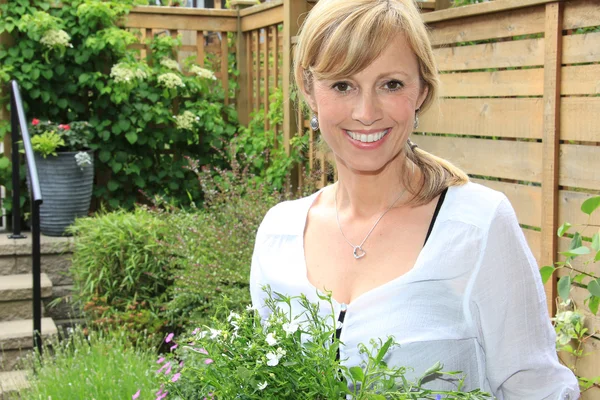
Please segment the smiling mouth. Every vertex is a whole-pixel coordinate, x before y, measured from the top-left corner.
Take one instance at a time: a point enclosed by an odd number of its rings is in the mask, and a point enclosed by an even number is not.
[[[359,141],[363,143],[370,143],[379,141],[389,133],[390,129],[386,129],[379,132],[368,134],[356,133],[351,131],[345,130],[346,134],[355,140]]]

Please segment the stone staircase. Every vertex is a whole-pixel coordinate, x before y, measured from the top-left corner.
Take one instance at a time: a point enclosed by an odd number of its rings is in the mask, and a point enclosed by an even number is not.
[[[31,251],[31,234],[27,232],[27,239],[9,239],[7,233],[0,233],[0,400],[9,392],[17,391],[27,386],[26,371],[19,370],[19,360],[33,349],[33,285]],[[78,315],[67,301],[61,301],[57,307],[48,307],[48,303],[59,297],[64,298],[69,296],[73,284],[67,274],[69,268],[72,249],[72,238],[41,236],[41,256],[42,318],[42,337],[44,341],[57,335],[57,326],[70,325]]]

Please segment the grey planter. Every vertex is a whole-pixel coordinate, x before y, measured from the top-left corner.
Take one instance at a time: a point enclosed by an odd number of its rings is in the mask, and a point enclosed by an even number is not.
[[[42,234],[49,236],[67,236],[66,228],[74,222],[75,218],[87,216],[89,209],[92,195],[94,174],[93,151],[88,151],[92,160],[92,165],[88,165],[81,168],[76,164],[75,155],[79,152],[60,152],[55,156],[49,156],[45,158],[35,154],[43,202],[40,208],[40,230]]]

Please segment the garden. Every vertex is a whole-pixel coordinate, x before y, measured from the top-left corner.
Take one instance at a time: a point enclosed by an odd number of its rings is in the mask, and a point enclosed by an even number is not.
[[[144,0],[71,0],[58,3],[11,0],[0,4],[0,81],[4,88],[13,79],[19,83],[40,177],[55,179],[58,158],[73,166],[70,174],[86,179],[58,192],[72,197],[45,200],[42,212],[42,234],[74,237],[69,275],[73,282],[72,293],[49,306],[57,306],[67,298],[80,323],[62,328],[56,337],[44,341],[43,353],[31,352],[18,366],[27,372],[28,388],[4,394],[9,399],[342,399],[489,399],[489,394],[479,391],[437,391],[424,388],[427,376],[438,374],[461,376],[461,371],[447,371],[438,363],[414,381],[404,378],[409,367],[389,368],[383,361],[388,350],[396,345],[393,338],[380,338],[361,345],[368,362],[362,367],[347,368],[336,358],[335,315],[320,318],[317,307],[305,298],[292,299],[266,289],[272,314],[264,325],[250,301],[249,276],[255,234],[264,215],[274,204],[313,193],[336,174],[316,150],[316,138],[304,132],[302,110],[298,112],[296,137],[285,126],[290,97],[295,97],[276,72],[284,68],[277,39],[283,32],[281,24],[270,27],[263,42],[248,36],[247,59],[240,60],[237,32],[219,32],[220,43],[210,42],[217,36],[199,32],[195,46],[166,28],[124,29],[124,22],[136,7],[148,5]],[[555,286],[557,309],[553,317],[560,359],[577,374],[582,392],[600,389],[600,371],[579,368],[598,339],[595,320],[600,304],[600,235],[597,222],[600,214],[600,185],[592,177],[578,198],[577,214],[552,232],[555,241],[568,241],[560,253],[560,261],[540,265],[543,282]],[[20,168],[20,221],[28,225],[30,202],[26,168]],[[12,159],[0,153],[0,182],[11,191]],[[291,319],[286,311],[294,300],[302,303],[304,320]],[[180,52],[202,44],[208,49],[220,48],[220,57],[203,49],[185,57]],[[56,223],[65,203],[84,206]],[[11,127],[8,119],[0,120],[0,136],[7,145]],[[600,21],[597,26],[578,33],[598,42]],[[492,184],[524,185],[522,178],[490,180]],[[14,206],[8,196],[1,205],[9,214]],[[475,179],[485,179],[486,171],[473,171]],[[4,91],[0,101],[8,105],[9,93]],[[474,39],[471,44],[485,46],[485,40]],[[590,144],[585,137],[572,145]],[[600,57],[584,65],[597,66]],[[425,130],[433,122],[424,117]],[[183,9],[179,18],[191,18]],[[478,2],[457,1],[455,6]],[[250,66],[258,70],[239,73]],[[531,183],[526,190],[540,189]],[[531,34],[524,40],[538,40]],[[326,293],[320,300],[331,301]]]

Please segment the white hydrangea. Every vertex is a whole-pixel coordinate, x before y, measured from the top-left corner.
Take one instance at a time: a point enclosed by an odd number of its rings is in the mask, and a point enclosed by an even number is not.
[[[134,68],[126,63],[116,63],[111,69],[110,76],[114,79],[116,83],[129,82],[133,81],[134,79],[143,80],[147,78],[148,76],[147,72],[140,68]]]
[[[90,155],[86,152],[79,152],[75,155],[75,159],[77,164],[80,168],[82,171],[85,166],[87,166],[92,165],[92,161]]]
[[[161,65],[169,69],[180,71],[180,66],[178,62],[172,59],[165,57],[163,57],[160,62]]]
[[[158,83],[166,87],[166,88],[173,89],[179,87],[185,87],[185,85],[183,81],[180,76],[174,73],[166,73],[158,76]]]
[[[200,119],[195,114],[190,111],[184,111],[182,114],[174,116],[176,123],[176,128],[180,130],[194,130],[194,123]]]
[[[190,67],[189,71],[194,74],[201,78],[216,80],[216,77],[213,72],[209,70],[196,65],[192,65],[194,66]]]
[[[44,34],[40,40],[40,43],[50,48],[61,47],[73,47],[70,41],[70,37],[68,33],[61,29],[48,29]]]

